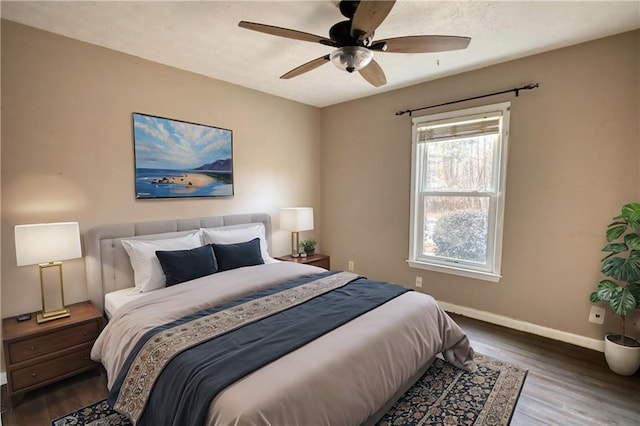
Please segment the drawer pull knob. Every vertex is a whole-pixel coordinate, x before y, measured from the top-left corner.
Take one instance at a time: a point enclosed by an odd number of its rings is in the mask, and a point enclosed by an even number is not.
[[[36,373],[34,373],[36,372],[32,373],[32,377],[36,377]]]
[[[87,336],[87,332],[85,332],[87,331],[83,332],[83,336]]]
[[[33,347],[32,345],[29,349],[32,351],[36,350],[35,349],[34,345]]]
[[[89,359],[87,355],[86,357],[85,355],[84,360],[88,360]]]

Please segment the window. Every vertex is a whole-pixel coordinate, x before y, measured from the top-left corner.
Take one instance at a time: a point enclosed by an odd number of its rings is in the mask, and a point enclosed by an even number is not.
[[[498,282],[500,277],[502,234],[510,102],[414,118],[413,123],[411,219],[410,249],[408,262],[409,266]]]

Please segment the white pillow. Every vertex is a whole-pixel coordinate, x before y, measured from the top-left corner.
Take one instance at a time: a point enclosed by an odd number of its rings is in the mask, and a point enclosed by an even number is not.
[[[166,279],[159,261],[156,256],[155,252],[159,250],[180,250],[196,248],[202,246],[199,232],[195,232],[181,237],[169,239],[149,240],[121,240],[123,247],[129,255],[132,267],[134,271],[135,286],[137,291],[142,292],[146,292],[160,288],[165,287],[166,283]]]
[[[250,241],[256,238],[260,239],[261,256],[266,263],[270,258],[268,251],[268,247],[265,234],[265,228],[263,223],[253,223],[249,224],[244,224],[210,228],[201,228],[202,236],[204,244],[232,244]]]

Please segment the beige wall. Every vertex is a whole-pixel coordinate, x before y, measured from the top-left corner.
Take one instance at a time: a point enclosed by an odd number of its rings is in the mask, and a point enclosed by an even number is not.
[[[346,268],[348,260],[355,260],[355,271],[369,277],[413,286],[417,274],[424,278],[424,290],[439,300],[593,338],[601,338],[603,327],[586,322],[590,306],[589,295],[599,280],[600,250],[604,244],[604,229],[623,203],[640,200],[638,166],[640,137],[639,120],[640,80],[640,32],[629,33],[526,58],[323,109],[322,187],[324,247],[331,255],[334,268]],[[512,104],[504,231],[502,280],[498,284],[407,267],[410,193],[411,119],[408,115],[397,117],[395,112],[520,86],[533,81],[540,82],[540,89],[521,93],[519,98],[507,95],[431,110],[435,112],[511,100]],[[610,321],[606,326],[613,330],[618,324]]]
[[[279,255],[289,253],[290,233],[279,231],[278,214],[280,207],[309,205],[320,215],[320,149],[321,113],[318,109],[102,48],[9,22],[2,21],[2,246],[2,317],[41,309],[37,267],[16,267],[13,231],[14,225],[40,222],[79,221],[82,233],[97,224],[265,211],[272,215],[274,228],[272,254]],[[233,129],[235,196],[227,199],[162,200],[136,200],[134,194],[134,168],[131,115],[134,111]],[[83,259],[64,262],[66,303],[87,300]],[[307,234],[320,238],[320,224],[317,220],[316,230]]]

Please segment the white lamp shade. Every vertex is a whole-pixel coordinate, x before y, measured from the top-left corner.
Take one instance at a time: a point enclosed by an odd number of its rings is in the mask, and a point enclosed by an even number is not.
[[[291,208],[282,208],[280,214],[280,229],[296,232],[310,230],[314,229],[313,214],[313,208],[309,207],[293,207]]]
[[[65,222],[63,223],[47,223],[41,224],[19,225],[15,225],[15,241],[17,266],[30,265],[78,258],[82,256],[78,222]]]

